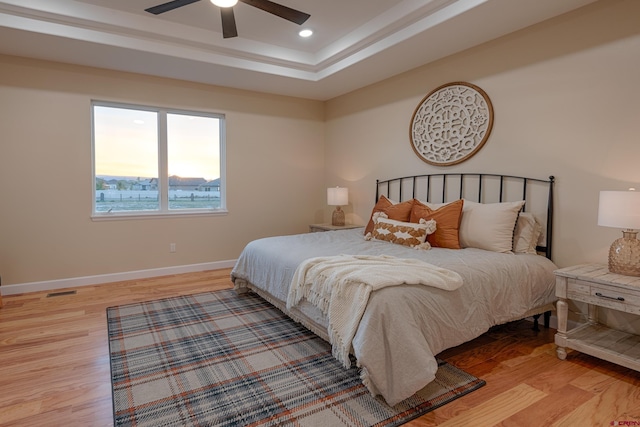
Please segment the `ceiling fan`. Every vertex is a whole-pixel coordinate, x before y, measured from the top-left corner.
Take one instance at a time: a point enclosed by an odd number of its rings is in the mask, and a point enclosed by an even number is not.
[[[282,18],[300,25],[308,19],[310,15],[288,7],[273,2],[269,0],[239,0],[241,2],[255,7]],[[228,38],[237,37],[237,29],[233,10],[233,6],[239,1],[237,0],[211,0],[212,3],[220,7],[223,32],[223,37]],[[145,9],[145,11],[156,15],[166,12],[200,1],[201,0],[174,0],[166,3]]]

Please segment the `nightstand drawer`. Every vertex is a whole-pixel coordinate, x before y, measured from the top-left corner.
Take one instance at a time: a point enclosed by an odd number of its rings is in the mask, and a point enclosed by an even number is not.
[[[567,289],[567,298],[573,300],[580,301],[599,306],[635,314],[640,314],[640,297],[637,292],[635,293],[628,292],[618,287],[614,287],[596,283],[588,283],[581,280],[569,279]]]
[[[593,301],[602,307],[606,307],[635,314],[640,314],[640,298],[637,293],[635,294],[625,292],[618,289],[614,289],[603,286],[594,286],[591,290]]]
[[[571,278],[567,279],[567,298],[579,300],[581,298],[589,298],[591,294],[591,285],[582,281]]]

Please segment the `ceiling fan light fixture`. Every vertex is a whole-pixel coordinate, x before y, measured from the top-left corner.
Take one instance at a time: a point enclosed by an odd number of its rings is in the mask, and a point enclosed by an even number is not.
[[[303,29],[298,33],[300,37],[306,38],[311,36],[313,33],[313,31],[309,29]]]
[[[210,0],[212,4],[222,8],[226,8],[235,6],[237,4],[238,0]]]
[[[212,4],[220,8],[220,12],[223,38],[232,38],[238,36],[237,28],[235,20],[234,7],[239,1],[296,24],[301,25],[310,18],[309,14],[293,9],[270,0],[210,0]],[[171,0],[167,2],[145,9],[146,12],[157,15],[177,9],[201,1],[199,0]]]

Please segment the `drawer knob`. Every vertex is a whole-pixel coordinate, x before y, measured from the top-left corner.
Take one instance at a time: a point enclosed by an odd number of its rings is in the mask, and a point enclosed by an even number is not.
[[[599,297],[613,300],[620,301],[624,301],[626,300],[622,297],[613,297],[605,295],[599,292],[596,292],[595,295]]]

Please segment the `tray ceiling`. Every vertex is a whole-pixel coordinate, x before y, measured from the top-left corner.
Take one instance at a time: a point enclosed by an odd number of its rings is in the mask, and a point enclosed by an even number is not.
[[[219,9],[207,0],[203,0],[157,16],[143,11],[168,0],[0,0],[0,53],[91,66],[312,99],[326,100],[354,90],[588,4],[595,0],[277,0],[276,2],[310,14],[311,18],[301,27],[240,2],[234,8],[239,37],[223,40]],[[311,28],[315,34],[306,40],[296,35],[301,28]]]

